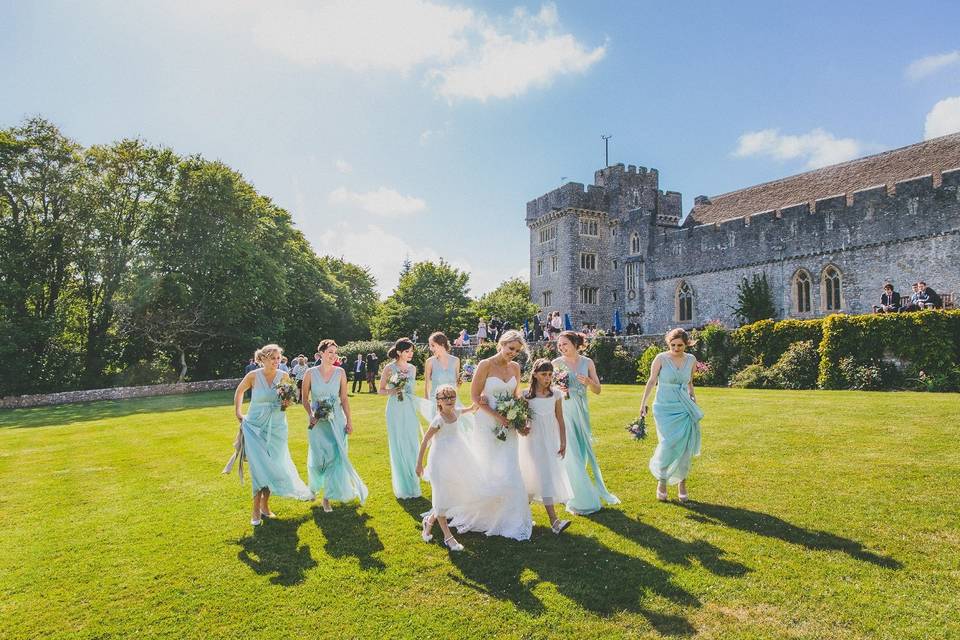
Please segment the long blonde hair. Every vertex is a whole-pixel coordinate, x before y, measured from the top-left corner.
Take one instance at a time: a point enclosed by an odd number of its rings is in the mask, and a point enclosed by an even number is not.
[[[511,329],[504,332],[500,337],[498,341],[498,347],[501,348],[505,345],[515,342],[519,342],[522,346],[522,352],[526,354],[529,359],[530,355],[531,355],[529,347],[524,336],[520,331]]]

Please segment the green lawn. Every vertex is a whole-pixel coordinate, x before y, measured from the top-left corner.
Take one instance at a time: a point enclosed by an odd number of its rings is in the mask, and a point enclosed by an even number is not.
[[[524,543],[472,534],[460,537],[467,551],[452,555],[439,543],[420,542],[417,514],[429,508],[427,499],[399,503],[391,494],[382,398],[363,394],[353,398],[356,432],[351,441],[352,459],[372,492],[365,508],[339,506],[328,515],[315,504],[275,498],[271,505],[281,518],[252,531],[249,521],[249,485],[221,474],[236,430],[228,392],[0,412],[0,638],[215,637],[372,637],[479,638],[503,637],[892,638],[960,638],[960,509],[959,396],[955,394],[766,391],[702,389],[704,454],[693,465],[690,506],[655,502],[655,484],[646,468],[656,437],[634,443],[622,428],[637,411],[641,387],[608,385],[592,402],[596,448],[608,485],[624,502],[591,517],[577,517],[565,536],[553,536],[538,506],[533,540]],[[305,415],[291,411],[291,451],[305,477]]]

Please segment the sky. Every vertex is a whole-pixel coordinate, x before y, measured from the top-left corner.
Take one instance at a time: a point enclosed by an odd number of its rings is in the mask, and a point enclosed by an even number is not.
[[[0,0],[0,128],[37,114],[55,122],[67,136],[86,146],[137,137],[156,145],[224,161],[290,213],[315,250],[370,267],[384,296],[394,288],[403,260],[443,259],[471,273],[472,294],[481,295],[506,278],[529,275],[525,203],[571,180],[588,184],[604,163],[603,133],[610,135],[610,162],[659,168],[660,189],[681,191],[686,212],[698,194],[713,195],[960,130],[960,2],[656,2],[594,0],[590,2],[443,2],[439,0],[324,1],[178,0]]]

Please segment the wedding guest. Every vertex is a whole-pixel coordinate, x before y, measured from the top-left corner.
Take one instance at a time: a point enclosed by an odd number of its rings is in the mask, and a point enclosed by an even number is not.
[[[263,366],[247,373],[236,388],[234,399],[235,416],[240,423],[243,443],[242,454],[247,459],[253,493],[251,524],[258,527],[264,517],[270,518],[275,517],[269,507],[270,495],[292,497],[302,500],[311,500],[315,497],[300,478],[291,458],[288,446],[288,428],[286,416],[275,386],[289,376],[279,368],[282,350],[277,344],[268,344],[255,352],[255,360]],[[241,412],[243,393],[252,389],[252,399],[245,417]]]
[[[559,311],[554,311],[552,319],[550,321],[550,328],[551,340],[557,340],[562,330],[563,324],[561,316]]]
[[[919,309],[932,308],[940,308],[943,306],[941,296],[931,287],[927,286],[925,282],[919,280],[918,284],[919,292]]]
[[[479,318],[478,324],[476,336],[477,336],[478,344],[482,344],[486,340],[487,336],[487,325],[483,318]]]
[[[351,391],[354,394],[358,392],[358,389],[362,391],[362,385],[366,378],[366,363],[362,353],[357,353],[356,360],[353,366],[353,379]]]
[[[306,357],[302,354],[296,357],[293,369],[291,370],[291,374],[294,378],[297,384],[298,392],[301,392],[301,398],[302,396],[302,386],[304,377],[309,367],[306,365]]]
[[[379,359],[377,355],[371,352],[367,355],[366,362],[366,371],[369,393],[376,393],[376,379],[379,373]]]
[[[688,500],[686,481],[690,471],[692,456],[699,456],[701,443],[700,422],[704,414],[696,403],[695,392],[692,378],[696,363],[696,357],[684,351],[695,344],[685,330],[677,327],[666,334],[665,339],[669,350],[656,356],[652,364],[651,373],[643,393],[640,415],[644,417],[648,414],[647,401],[654,386],[658,387],[653,407],[658,443],[655,451],[649,463],[649,469],[658,482],[656,492],[657,500],[664,501],[668,500],[667,484],[678,484],[678,498],[682,503]]]
[[[921,296],[919,288],[919,283],[912,283],[912,293],[909,301],[901,305],[901,311],[907,312],[910,311],[916,311],[920,309],[920,298]]]
[[[255,357],[251,358],[244,370],[244,376],[245,376],[252,371],[256,370],[260,365],[256,361]],[[244,394],[244,399],[248,401],[251,397],[251,391],[247,390]]]
[[[379,393],[387,396],[386,417],[392,485],[395,496],[399,499],[415,498],[421,495],[420,484],[415,470],[420,431],[420,425],[416,410],[414,396],[414,382],[416,378],[416,367],[409,363],[414,355],[415,344],[407,338],[399,338],[387,353],[392,360],[385,366],[380,380]]]
[[[321,362],[321,355],[318,351],[317,353],[315,353],[313,362],[312,366],[319,366]]]
[[[564,422],[566,427],[568,448],[565,458],[565,465],[573,492],[573,498],[566,503],[566,510],[571,513],[583,515],[599,511],[602,507],[601,499],[609,504],[617,504],[621,501],[606,488],[592,444],[592,433],[589,409],[586,393],[588,389],[595,394],[601,393],[601,386],[593,360],[581,354],[586,347],[586,340],[582,334],[572,331],[563,331],[558,336],[557,347],[562,355],[553,360],[554,368],[568,372],[568,386],[565,390],[562,405]],[[593,478],[586,472],[589,465]]]
[[[469,344],[469,335],[466,329],[462,329],[459,334],[459,335],[454,341],[454,346],[464,346]]]
[[[318,350],[321,354],[321,365],[309,369],[303,386],[302,403],[307,412],[309,422],[308,441],[309,445],[307,462],[309,484],[312,491],[323,496],[322,507],[325,512],[332,511],[330,501],[349,502],[355,499],[364,504],[369,491],[349,460],[347,436],[353,433],[353,428],[347,390],[346,372],[336,365],[338,346],[334,340],[326,339],[320,342]]]
[[[530,420],[530,432],[519,440],[519,457],[521,470],[529,501],[544,504],[554,534],[560,534],[570,525],[570,521],[558,519],[555,505],[567,503],[574,495],[563,461],[566,451],[566,432],[563,418],[562,393],[552,386],[554,367],[549,359],[541,358],[533,363],[529,387],[524,394],[529,406]]]
[[[884,285],[881,297],[880,305],[875,305],[873,309],[875,313],[887,313],[900,311],[901,303],[901,297],[899,293],[895,291],[892,284],[888,283]]]
[[[478,498],[477,488],[483,473],[463,434],[470,428],[461,420],[464,413],[476,411],[476,404],[466,408],[457,408],[457,390],[449,384],[443,384],[435,389],[435,414],[420,444],[415,472],[431,483],[432,510],[423,516],[421,537],[426,543],[432,539],[431,531],[434,524],[438,523],[444,536],[444,542],[452,551],[462,551],[463,547],[455,538],[450,530],[446,517],[448,510],[455,507],[475,504]],[[429,463],[424,470],[423,459],[429,445],[430,449]]]
[[[288,361],[285,355],[281,359],[280,366],[279,364],[279,369],[285,373],[289,373],[290,370],[288,365]]]

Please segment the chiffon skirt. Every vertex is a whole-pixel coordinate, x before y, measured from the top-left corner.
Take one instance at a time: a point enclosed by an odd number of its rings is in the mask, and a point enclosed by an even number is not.
[[[601,499],[609,504],[617,504],[621,501],[607,489],[593,448],[589,412],[585,395],[572,392],[569,398],[565,398],[562,402],[564,420],[567,431],[567,450],[565,458],[565,466],[574,497],[566,503],[566,510],[576,514],[587,514],[599,511],[602,507]],[[588,466],[593,475],[592,479],[588,471]]]
[[[659,384],[653,410],[658,441],[656,449],[649,463],[649,468],[653,476],[659,481],[665,481],[669,484],[677,484],[688,477],[692,457],[700,455],[701,445],[700,421],[704,413],[689,396],[686,384]]]
[[[392,486],[396,497],[400,499],[412,498],[421,496],[420,480],[416,474],[416,466],[421,435],[420,424],[417,414],[415,397],[411,394],[405,394],[404,400],[400,402],[394,394],[387,399],[386,416]]]
[[[368,489],[350,462],[348,455],[348,446],[347,437],[344,431],[346,421],[342,411],[337,411],[332,420],[320,421],[308,432],[309,447],[307,464],[310,489],[329,500],[346,502],[356,499],[363,505],[368,495]]]
[[[269,489],[272,495],[290,497],[302,500],[312,500],[314,495],[301,479],[293,462],[289,451],[287,438],[288,434],[286,415],[275,403],[265,404],[252,403],[241,425],[244,436],[244,453],[247,460],[254,495],[263,488]]]

